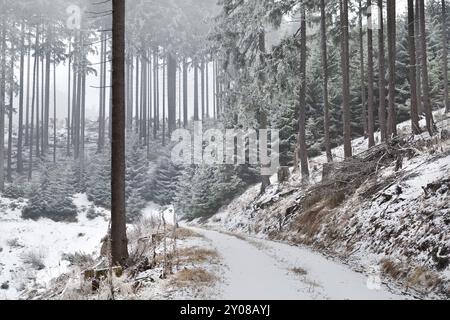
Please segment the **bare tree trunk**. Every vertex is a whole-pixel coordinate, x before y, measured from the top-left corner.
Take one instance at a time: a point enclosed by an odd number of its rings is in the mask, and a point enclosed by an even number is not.
[[[153,59],[154,63],[153,67],[154,75],[153,74],[154,82],[153,86],[154,98],[154,104],[153,106],[154,110],[153,114],[154,116],[153,135],[155,140],[157,138],[157,134],[159,127],[159,75],[158,71],[159,65],[159,58],[156,50],[155,49]]]
[[[213,60],[213,81],[212,85],[213,93],[213,117],[215,121],[217,119],[216,108],[217,93],[216,90],[216,80],[217,82],[216,75],[216,62],[217,61]]]
[[[24,145],[27,146],[29,145],[29,125],[30,99],[30,95],[31,63],[31,32],[28,33],[27,44],[27,94],[26,109],[25,130],[25,141]]]
[[[385,61],[384,38],[384,33],[383,10],[383,0],[378,0],[379,14],[378,46],[379,73],[379,107],[378,111],[379,115],[379,121],[381,137],[381,142],[386,141],[387,137],[386,118],[386,110],[385,101],[386,97],[385,78]]]
[[[413,134],[420,134],[421,130],[420,131],[417,102],[418,98],[417,87],[416,79],[417,81],[416,68],[416,57],[415,34],[415,29],[414,0],[408,0],[408,22],[409,56],[410,60],[409,71],[410,84],[411,102],[410,108],[411,118],[411,126]]]
[[[46,54],[45,76],[46,80],[45,87],[45,108],[43,109],[44,113],[43,122],[43,130],[42,153],[44,154],[47,152],[49,143],[49,132],[50,98],[50,79],[51,57],[51,49],[50,47],[51,37],[47,37]]]
[[[146,135],[147,131],[146,125],[147,113],[147,58],[145,54],[145,50],[142,50],[141,61],[141,80],[140,84],[141,88],[140,115],[140,137],[141,141],[145,144],[147,143],[147,139]]]
[[[199,119],[199,101],[198,97],[199,93],[198,83],[199,82],[198,75],[198,66],[197,61],[193,61],[194,69],[194,121],[198,121]]]
[[[427,129],[431,137],[433,134],[433,119],[431,107],[429,83],[428,73],[427,50],[426,36],[426,32],[425,11],[424,0],[419,1],[419,12],[421,35],[421,44],[422,72],[424,100],[423,103],[424,108],[426,117],[426,123]]]
[[[388,138],[390,138],[397,135],[397,131],[396,126],[397,125],[395,105],[395,89],[396,65],[395,67],[396,59],[396,6],[395,1],[387,1],[387,14],[388,36],[388,49],[389,71],[389,89],[388,122],[388,126],[387,130]]]
[[[422,58],[421,55],[421,44],[420,40],[421,36],[420,25],[420,19],[419,0],[415,0],[415,22],[414,26],[415,30],[415,34],[416,56],[416,71],[417,93],[418,113],[419,115],[424,112],[423,105],[422,90],[421,67]]]
[[[33,160],[33,147],[34,121],[35,103],[37,100],[37,85],[38,59],[38,55],[35,51],[34,65],[33,69],[32,92],[31,110],[30,121],[30,126],[29,149],[29,162],[28,179],[30,182],[32,178]],[[36,49],[39,45],[39,29],[40,28],[36,27]]]
[[[104,119],[103,115],[104,109],[103,110],[105,96],[103,95],[104,85],[105,70],[104,57],[105,50],[104,37],[104,33],[101,33],[101,37],[100,44],[101,42],[100,55],[100,66],[99,89],[99,105],[98,128],[98,133],[97,152],[101,152],[104,146],[104,142],[103,137],[104,139],[103,131],[104,125]]]
[[[349,66],[349,32],[348,9],[348,0],[340,0],[341,4],[341,34],[342,38],[341,42],[342,50],[341,56],[343,89],[342,95],[343,105],[343,116],[344,154],[345,158],[349,158],[352,156],[351,133],[351,124],[350,101],[350,89]]]
[[[202,121],[203,121],[205,117],[205,77],[205,68],[204,61],[202,60],[200,69],[201,75],[201,103]]]
[[[40,156],[40,121],[39,117],[40,105],[40,99],[39,94],[40,88],[39,84],[40,74],[39,59],[38,60],[37,64],[36,79],[36,106],[35,104],[36,111],[35,109],[36,115],[36,157],[39,158]],[[38,58],[40,58],[40,53],[35,54]]]
[[[112,17],[112,100],[112,139],[111,143],[112,159],[111,167],[112,171],[111,182],[111,250],[112,262],[115,264],[123,264],[128,258],[126,227],[125,196],[125,109],[124,92],[125,36],[125,0],[112,0],[112,6],[113,10]]]
[[[166,84],[166,66],[167,60],[166,62],[166,58],[163,54],[163,74],[162,81],[163,85],[162,92],[163,97],[162,112],[162,143],[163,147],[165,145],[166,133]]]
[[[442,40],[443,52],[442,56],[444,85],[444,102],[445,112],[450,112],[449,96],[448,73],[448,46],[447,33],[448,31],[446,19],[447,19],[446,6],[445,0],[441,0],[442,12]]]
[[[258,44],[259,50],[259,61],[260,69],[264,68],[265,62],[265,55],[266,51],[265,44],[265,32],[261,31],[259,34]],[[259,130],[266,130],[268,127],[267,115],[264,106],[261,106],[259,110]],[[269,176],[261,172],[261,183],[260,194],[263,194],[271,183],[270,180],[270,176]],[[259,79],[258,78],[259,83],[259,87],[262,88],[266,81],[266,76],[264,72],[260,72]],[[263,169],[267,165],[262,164]],[[260,151],[261,153],[261,148]]]
[[[23,118],[24,96],[24,62],[25,48],[24,50],[25,44],[25,37],[24,22],[21,25],[21,36],[20,51],[19,84],[20,88],[19,89],[19,102],[18,125],[18,129],[17,152],[17,172],[22,175],[23,171],[23,138]]]
[[[175,58],[172,54],[168,53],[167,56],[167,67],[168,73],[167,77],[168,85],[167,84],[168,89],[167,93],[168,101],[168,136],[170,137],[172,133],[176,128],[176,79],[177,63]]]
[[[188,121],[188,64],[185,57],[184,57],[183,62],[183,127],[187,129]]]
[[[359,39],[360,61],[360,85],[361,89],[362,121],[363,133],[366,138],[368,131],[367,118],[366,100],[365,83],[366,80],[365,77],[364,50],[363,41],[364,40],[363,35],[362,12],[362,0],[358,0],[358,15],[359,35]]]
[[[323,97],[324,119],[324,140],[327,159],[328,162],[332,162],[333,160],[331,149],[330,134],[330,120],[329,111],[328,88],[328,68],[327,45],[327,38],[326,34],[327,30],[326,23],[326,15],[325,0],[320,0],[321,22],[321,47],[322,69],[323,91]]]
[[[298,126],[299,130],[298,135],[298,152],[297,156],[300,161],[302,177],[305,181],[309,179],[309,173],[306,136],[306,68],[307,59],[306,38],[306,13],[304,5],[301,10],[301,15],[300,56],[300,81],[299,104],[299,111]]]
[[[137,53],[136,56],[135,62],[136,66],[136,79],[135,84],[136,88],[135,99],[135,130],[136,134],[139,133],[139,127],[140,129],[139,120],[139,58]]]
[[[14,57],[14,46],[15,45],[11,44],[10,72],[9,79],[10,87],[9,94],[8,123],[8,134],[7,167],[7,181],[12,184],[12,144],[13,122],[13,112],[14,92],[13,88],[14,78],[14,66],[15,62]],[[14,22],[13,25],[14,28]]]
[[[206,103],[206,116],[208,119],[210,115],[209,108],[209,60],[206,64],[205,69],[205,81],[206,81],[205,85]]]
[[[368,108],[368,134],[369,148],[375,146],[374,131],[374,68],[373,45],[373,33],[372,28],[370,25],[367,29],[368,61],[368,104],[367,102]],[[368,23],[373,25],[373,19],[372,12],[367,11],[367,15]],[[372,4],[372,0],[368,0],[367,3],[368,8],[371,8]]]
[[[53,79],[53,108],[54,106],[53,113],[53,162],[56,163],[56,159],[57,133],[57,122],[56,105],[57,101],[56,100],[56,55],[54,58]]]
[[[71,134],[71,79],[72,69],[71,71],[72,65],[71,44],[71,39],[69,39],[69,51],[68,72],[68,82],[67,84],[68,88],[67,115],[67,144],[66,149],[67,147],[66,153],[68,158],[70,156],[70,152],[71,138],[70,140]]]

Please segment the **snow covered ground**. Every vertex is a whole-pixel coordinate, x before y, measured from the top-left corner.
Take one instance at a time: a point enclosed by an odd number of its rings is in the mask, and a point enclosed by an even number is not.
[[[50,281],[68,270],[69,262],[62,259],[64,254],[81,253],[98,255],[101,244],[101,239],[107,234],[108,222],[102,215],[90,221],[86,216],[87,211],[91,204],[84,195],[79,194],[74,197],[74,202],[77,206],[79,211],[78,222],[74,223],[55,222],[48,219],[41,219],[37,221],[21,219],[21,209],[25,202],[19,202],[4,198],[0,199],[2,206],[0,217],[0,285],[4,285],[0,292],[0,299],[15,299],[20,298],[23,291],[44,290]]]
[[[373,279],[351,270],[340,263],[328,260],[321,255],[310,250],[281,243],[252,238],[245,239],[211,230],[192,228],[209,239],[223,259],[225,267],[223,277],[222,289],[216,298],[245,300],[260,299],[278,300],[349,299],[406,299],[408,296],[394,294],[389,292],[385,286]]]
[[[297,209],[306,189],[322,181],[322,164],[327,161],[324,155],[310,159],[311,176],[309,185],[303,185],[300,177],[295,174],[287,184],[279,185],[275,175],[271,180],[273,185],[269,187],[264,195],[259,196],[260,185],[250,188],[206,221],[196,220],[193,225],[265,239],[277,239],[292,244],[308,245],[314,249],[347,264],[354,270],[360,271],[366,274],[382,272],[383,282],[391,282],[389,286],[405,289],[419,297],[435,297],[434,291],[444,295],[450,293],[448,258],[450,252],[449,207],[449,192],[445,183],[437,191],[427,195],[423,190],[431,183],[440,183],[450,177],[450,143],[448,139],[442,142],[439,135],[431,139],[426,131],[421,136],[410,137],[410,121],[398,125],[399,134],[423,145],[412,158],[404,157],[402,169],[395,173],[395,162],[378,170],[377,177],[359,186],[354,194],[346,196],[342,203],[335,208],[322,205],[320,197],[310,211],[311,216],[309,220],[303,219],[302,210]],[[439,110],[433,114],[439,130],[450,130],[450,119]],[[354,154],[359,154],[367,150],[367,140],[359,138],[352,142]],[[335,161],[340,161],[344,150],[341,146],[333,150]],[[387,187],[372,195],[370,187],[378,183]],[[419,294],[414,288],[423,289]],[[316,269],[326,274],[325,269]],[[424,127],[424,119],[420,123]],[[294,256],[298,255],[291,249]],[[298,231],[306,230],[304,234]]]

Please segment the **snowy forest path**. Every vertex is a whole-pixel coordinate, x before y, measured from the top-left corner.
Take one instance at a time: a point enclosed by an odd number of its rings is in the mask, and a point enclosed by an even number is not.
[[[276,242],[251,238],[245,238],[207,229],[189,227],[210,240],[222,258],[226,267],[223,276],[223,284],[218,299],[236,299],[240,300],[251,299],[286,300],[302,299],[306,300],[317,299],[407,299],[411,297],[392,293],[383,285],[372,290],[367,284],[368,277],[360,273],[353,271],[343,264],[329,260],[319,254],[304,248]]]

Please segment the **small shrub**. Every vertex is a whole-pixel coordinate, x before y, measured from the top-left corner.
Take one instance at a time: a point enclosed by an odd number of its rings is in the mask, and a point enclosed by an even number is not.
[[[93,220],[97,218],[103,216],[103,214],[94,206],[96,205],[91,205],[87,211],[86,217],[90,220]]]
[[[12,248],[20,248],[24,246],[20,243],[20,242],[18,238],[12,238],[14,239],[10,239],[6,241],[7,245]]]
[[[44,259],[45,257],[42,252],[38,251],[28,251],[27,253],[23,254],[22,259],[24,263],[28,264],[34,269],[40,271],[38,270],[42,270],[45,268]]]
[[[5,282],[1,284],[0,289],[4,290],[8,290],[9,288],[9,282]]]
[[[64,253],[61,258],[61,259],[69,262],[71,266],[78,266],[83,267],[88,265],[92,265],[94,262],[92,255],[86,254],[82,252],[78,252],[74,253],[70,253],[68,254]]]

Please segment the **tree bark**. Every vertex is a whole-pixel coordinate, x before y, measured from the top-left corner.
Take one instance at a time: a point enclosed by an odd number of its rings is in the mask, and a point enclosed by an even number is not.
[[[409,70],[410,85],[411,101],[410,109],[411,117],[411,126],[413,134],[420,134],[421,130],[420,131],[418,112],[418,99],[417,86],[416,79],[417,81],[416,68],[416,57],[415,34],[415,23],[414,4],[414,0],[408,0],[408,31],[409,57],[410,61]]]
[[[168,80],[168,90],[167,94],[168,100],[168,136],[170,137],[172,133],[176,128],[176,81],[177,63],[175,57],[170,53],[167,54],[168,74],[167,76]]]
[[[352,156],[351,133],[351,127],[350,96],[350,89],[349,66],[349,36],[348,5],[348,0],[340,0],[341,4],[341,38],[342,51],[341,56],[342,74],[343,92],[342,90],[343,110],[343,122],[344,150],[344,154],[345,158],[349,158]]]
[[[378,46],[379,73],[379,106],[378,110],[379,118],[379,122],[381,137],[381,142],[386,141],[387,137],[386,116],[386,108],[385,104],[386,100],[385,75],[385,67],[384,32],[383,9],[383,0],[378,0],[379,14]]]
[[[420,39],[421,43],[422,74],[423,84],[422,82],[424,97],[423,106],[425,111],[426,119],[426,123],[427,129],[431,137],[434,133],[433,126],[433,119],[431,107],[430,94],[428,72],[427,51],[426,34],[426,30],[425,11],[424,0],[419,1],[419,12],[421,35]]]
[[[442,56],[444,85],[444,102],[445,112],[450,112],[449,96],[448,73],[448,46],[447,33],[448,31],[446,19],[447,19],[446,6],[445,0],[441,0],[442,12],[442,40],[443,52]]]
[[[362,12],[362,0],[358,0],[358,14],[359,36],[359,40],[360,62],[360,83],[361,91],[362,121],[363,133],[366,138],[368,132],[367,115],[366,103],[365,72],[364,56],[363,35]]]
[[[389,85],[388,120],[388,126],[387,130],[388,138],[390,138],[397,135],[397,125],[395,105],[395,88],[396,66],[395,67],[396,59],[396,6],[395,1],[387,1],[387,8],[388,42],[388,49],[389,71]]]
[[[71,76],[72,72],[71,71],[72,65],[71,44],[71,39],[69,39],[69,47],[68,74],[68,80],[67,87],[68,85],[67,108],[67,139],[66,154],[68,158],[70,156],[71,134]]]
[[[187,129],[188,121],[188,64],[185,57],[184,57],[183,62],[183,127]]]
[[[371,27],[367,28],[368,60],[368,73],[367,77],[368,85],[368,99],[367,103],[368,109],[368,134],[369,148],[375,146],[374,131],[374,68],[373,45],[373,32]],[[372,12],[367,11],[368,24],[371,23],[373,27],[373,19]],[[372,0],[368,0],[367,3],[368,8],[371,8],[372,4]]]
[[[25,122],[25,141],[24,146],[28,146],[29,144],[29,125],[30,99],[30,95],[31,63],[31,32],[29,32],[27,40],[27,94]]]
[[[197,61],[194,60],[193,62],[194,70],[194,121],[199,121],[199,101],[198,97],[199,93],[198,82],[199,82],[198,75],[198,66]]]
[[[12,144],[13,122],[13,112],[14,92],[13,88],[14,78],[14,63],[15,65],[14,56],[14,46],[15,45],[11,44],[10,72],[9,79],[10,86],[9,95],[8,121],[8,134],[7,167],[7,181],[12,184]],[[14,28],[14,23],[13,26]]]
[[[20,86],[19,90],[19,102],[18,125],[18,129],[17,152],[17,172],[22,175],[23,172],[23,155],[22,157],[23,151],[23,120],[24,98],[24,64],[25,48],[24,50],[25,44],[25,37],[24,22],[21,25],[21,35],[20,50],[19,85]]]
[[[327,38],[326,34],[327,30],[326,25],[326,15],[325,0],[320,0],[321,22],[321,47],[322,69],[323,93],[324,122],[324,140],[327,159],[328,162],[332,162],[333,160],[331,149],[330,134],[330,122],[329,111],[328,88],[328,68],[327,45]]]
[[[415,30],[415,35],[416,57],[416,75],[417,89],[417,93],[418,115],[422,114],[424,111],[423,107],[422,90],[421,67],[421,60],[422,62],[421,53],[421,46],[420,37],[421,31],[420,32],[419,0],[415,0],[415,22],[414,26]]]
[[[125,196],[125,109],[124,92],[125,36],[125,0],[112,0],[112,6],[113,10],[112,15],[112,98],[112,115],[111,167],[112,171],[111,182],[111,248],[112,262],[115,264],[123,264],[128,258],[126,227]]]
[[[35,54],[33,71],[32,90],[31,112],[30,119],[30,127],[29,150],[29,162],[28,175],[28,179],[30,182],[32,178],[33,162],[33,151],[34,143],[33,145],[34,124],[34,120],[35,104],[37,100],[37,83],[38,55],[37,50],[35,50]],[[40,28],[36,27],[36,38],[35,47],[37,48],[39,45],[39,29]]]

